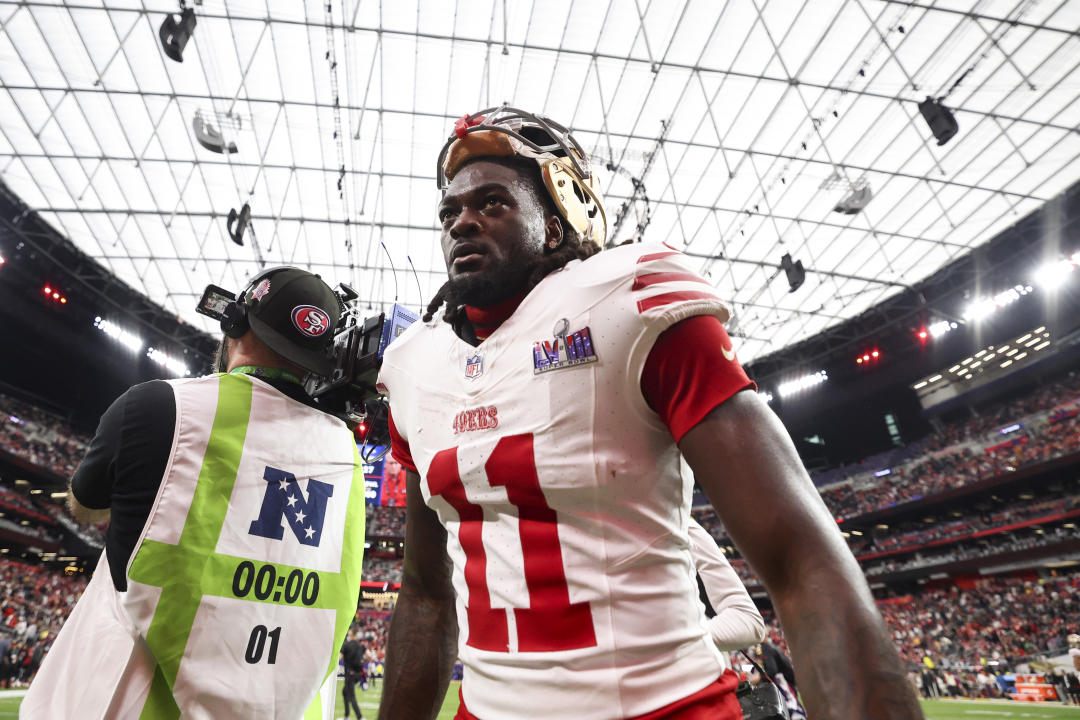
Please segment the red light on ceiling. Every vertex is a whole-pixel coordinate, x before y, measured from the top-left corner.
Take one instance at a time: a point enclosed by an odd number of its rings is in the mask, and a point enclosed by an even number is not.
[[[924,329],[918,332],[918,335],[919,339],[925,341],[928,337],[929,336],[928,332]]]
[[[67,298],[62,295],[59,291],[55,289],[50,285],[45,285],[43,288],[43,293],[45,297],[65,305],[67,302]]]
[[[859,365],[866,365],[875,364],[881,355],[880,351],[875,349],[875,350],[865,352],[861,355],[856,357],[856,363]]]

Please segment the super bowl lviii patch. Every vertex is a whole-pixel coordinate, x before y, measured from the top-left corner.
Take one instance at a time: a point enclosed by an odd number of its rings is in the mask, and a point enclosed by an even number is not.
[[[536,340],[533,347],[534,375],[550,371],[594,362],[598,360],[593,343],[590,330],[587,326],[573,332],[568,332],[569,322],[564,317],[555,324],[553,340]]]

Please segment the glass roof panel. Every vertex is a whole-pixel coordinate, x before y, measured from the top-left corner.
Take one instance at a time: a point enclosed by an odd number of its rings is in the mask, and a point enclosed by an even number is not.
[[[372,309],[430,299],[445,274],[434,221],[434,162],[457,116],[503,102],[538,111],[570,125],[602,174],[613,238],[665,241],[686,250],[732,303],[743,362],[778,349],[855,315],[982,243],[1080,178],[1080,40],[1080,2],[983,1],[978,7],[956,0],[926,5],[863,0],[780,2],[689,0],[403,2],[260,0],[204,0],[193,5],[198,25],[178,64],[164,55],[157,34],[167,14],[179,11],[174,0],[0,0],[0,179],[91,256],[189,322],[213,329],[192,307],[196,291],[207,282],[237,287],[263,264],[296,263],[357,287]],[[957,137],[939,147],[916,105],[928,96],[940,98],[960,125]],[[778,263],[785,252],[806,264],[807,282],[792,294]],[[248,203],[252,222],[240,246],[229,237],[226,216]]]

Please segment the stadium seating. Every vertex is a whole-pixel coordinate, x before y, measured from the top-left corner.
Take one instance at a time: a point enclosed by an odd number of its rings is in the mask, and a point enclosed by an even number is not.
[[[1067,619],[1080,616],[1080,571],[1039,578],[1034,573],[926,582],[925,577],[940,567],[1080,539],[1074,518],[1080,515],[1080,478],[1071,478],[1033,492],[1003,486],[996,504],[977,504],[931,518],[907,517],[862,534],[849,533],[848,542],[872,582],[905,577],[918,570],[924,586],[907,585],[903,592],[879,589],[879,606],[906,661],[925,694],[993,695],[1001,691],[986,679],[1038,654],[1063,650]],[[983,409],[977,418],[945,426],[917,443],[815,476],[823,498],[844,529],[854,527],[861,517],[997,479],[1080,451],[1080,376],[1072,375],[1021,397]],[[0,587],[3,617],[0,638],[8,638],[9,651],[0,655],[0,686],[27,683],[86,582],[84,576],[0,556]],[[0,394],[0,447],[0,451],[64,478],[74,470],[89,441],[57,417]],[[0,483],[0,525],[45,542],[60,543],[65,531],[76,532],[93,547],[102,545],[102,529],[77,525],[64,506]],[[364,581],[389,584],[401,582],[405,508],[370,506],[366,509],[369,548],[364,561]],[[356,621],[373,663],[383,662],[390,611],[360,608]],[[734,550],[711,506],[695,507],[694,516],[727,548],[734,568],[750,588],[760,590],[760,580]],[[786,649],[780,625],[772,618],[769,639]],[[1002,435],[1003,426],[1022,426]]]
[[[86,586],[88,579],[81,573],[70,574],[62,570],[19,562],[0,556],[0,687],[26,686],[29,682],[66,618]]]

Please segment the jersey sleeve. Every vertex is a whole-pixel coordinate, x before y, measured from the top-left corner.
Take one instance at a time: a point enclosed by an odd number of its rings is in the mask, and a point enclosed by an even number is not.
[[[390,404],[387,416],[389,437],[391,442],[391,454],[403,467],[413,472],[418,472],[412,456],[407,435],[408,419],[407,404],[400,392],[395,394],[394,387],[401,387],[408,381],[403,372],[394,361],[395,354],[400,351],[404,335],[391,346],[387,347],[376,383],[376,389],[386,397]],[[399,421],[404,418],[406,433],[401,432],[394,420],[394,408],[398,410]],[[414,331],[415,327],[410,327],[406,332]]]
[[[394,423],[393,419],[392,412],[388,412],[388,424],[389,434],[391,441],[391,453],[396,460],[405,468],[413,472],[418,472],[414,461],[412,457],[408,441],[401,435]]]
[[[732,343],[718,318],[713,315],[689,317],[679,322],[658,337],[647,357],[641,377],[641,390],[650,407],[657,412],[677,443],[713,409],[744,389],[757,389],[737,360]]]
[[[695,521],[690,520],[689,531],[692,559],[708,598],[716,613],[708,622],[708,628],[715,644],[720,650],[735,650],[760,642],[765,636],[765,623],[741,581],[710,534]]]
[[[685,255],[665,245],[645,245],[634,262],[632,292],[636,312],[646,324],[661,332],[683,319],[698,315],[711,315],[721,323],[726,322],[731,315],[714,287],[692,267],[690,259]]]

